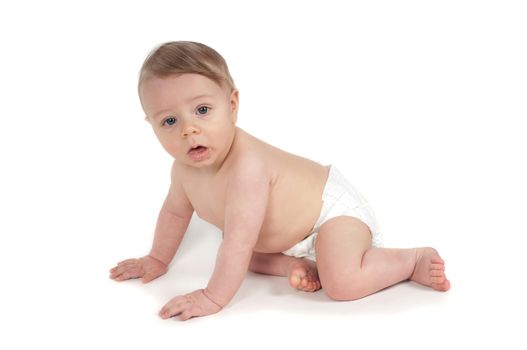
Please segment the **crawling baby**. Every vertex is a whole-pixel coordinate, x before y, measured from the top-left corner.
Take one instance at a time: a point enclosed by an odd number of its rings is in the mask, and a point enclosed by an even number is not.
[[[356,300],[402,281],[411,280],[439,291],[446,291],[451,286],[444,272],[444,262],[434,248],[391,249],[383,248],[382,237],[372,209],[366,200],[339,171],[334,165],[326,166],[282,150],[264,142],[236,126],[239,101],[239,95],[224,59],[212,48],[196,42],[179,41],[162,44],[151,52],[141,68],[138,88],[140,99],[145,115],[161,145],[174,159],[171,171],[171,185],[158,217],[152,248],[147,256],[125,260],[110,270],[110,278],[121,281],[137,277],[148,282],[164,274],[177,251],[194,212],[223,231],[223,240],[218,250],[214,271],[206,287],[172,299],[159,311],[162,318],[177,316],[182,320],[217,313],[234,297],[248,270],[258,273],[287,277],[292,288],[311,293],[322,288],[328,297],[334,300]]]

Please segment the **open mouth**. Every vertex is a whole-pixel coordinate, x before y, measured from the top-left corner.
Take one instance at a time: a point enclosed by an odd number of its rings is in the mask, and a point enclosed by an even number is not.
[[[191,147],[189,151],[188,152],[189,157],[193,159],[194,160],[201,160],[205,158],[207,156],[208,152],[208,148],[204,146],[200,145],[196,145],[192,147]]]
[[[193,152],[198,152],[202,151],[206,149],[206,147],[201,145],[194,145],[196,146],[192,146],[189,150],[188,153]]]

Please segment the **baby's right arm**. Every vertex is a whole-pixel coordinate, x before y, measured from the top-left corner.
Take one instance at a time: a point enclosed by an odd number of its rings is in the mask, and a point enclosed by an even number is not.
[[[153,244],[149,254],[139,259],[129,259],[121,262],[116,266],[110,270],[110,278],[120,281],[132,278],[143,278],[143,282],[148,282],[166,273],[168,265],[172,260],[181,242],[190,222],[194,209],[185,194],[181,185],[176,178],[172,175],[172,182],[170,189],[159,214],[156,226]],[[172,174],[174,175],[174,167]]]
[[[157,221],[153,244],[149,255],[162,262],[168,265],[172,260],[178,248],[187,229],[194,210],[191,204],[188,200],[181,185],[177,182],[173,180],[168,194],[165,200]]]

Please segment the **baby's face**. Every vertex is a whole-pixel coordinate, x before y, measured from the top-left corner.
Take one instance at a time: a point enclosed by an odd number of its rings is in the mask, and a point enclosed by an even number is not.
[[[147,121],[151,123],[153,129],[163,148],[179,162],[198,168],[221,164],[225,158],[232,144],[234,138],[238,104],[238,91],[234,90],[230,93],[205,76],[197,74],[183,74],[178,76],[171,76],[164,78],[151,77],[143,82],[140,88],[140,97]]]

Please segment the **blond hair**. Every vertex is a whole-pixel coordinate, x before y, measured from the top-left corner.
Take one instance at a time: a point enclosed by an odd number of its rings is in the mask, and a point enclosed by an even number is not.
[[[161,44],[150,52],[142,65],[139,78],[138,89],[145,80],[153,76],[159,78],[188,73],[193,73],[202,75],[212,80],[221,87],[227,87],[229,93],[236,89],[234,82],[230,74],[225,60],[217,51],[203,44],[189,41],[175,41]]]

